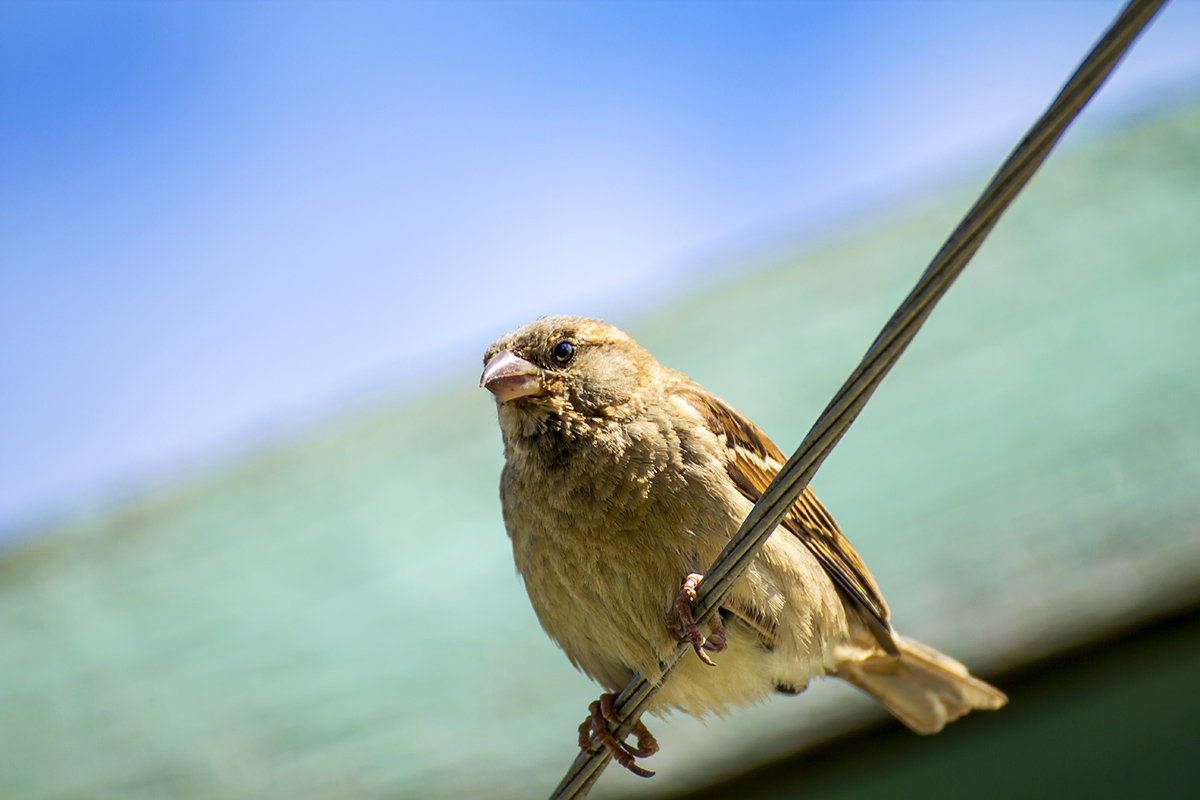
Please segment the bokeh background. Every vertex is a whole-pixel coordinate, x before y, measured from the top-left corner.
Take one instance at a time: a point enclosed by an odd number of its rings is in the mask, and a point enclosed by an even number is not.
[[[575,728],[595,691],[542,636],[512,569],[495,495],[501,452],[490,398],[476,388],[481,350],[497,335],[544,312],[604,316],[754,418],[786,450],[793,448],[986,179],[1119,9],[1115,2],[987,3],[3,3],[0,15],[0,784],[11,797],[522,797],[547,793],[572,758]],[[1188,770],[1197,701],[1163,690],[1200,670],[1191,610],[1200,599],[1200,372],[1192,343],[1200,333],[1200,3],[1175,1],[1162,13],[1001,225],[815,482],[888,595],[898,628],[958,656],[1014,694],[1009,710],[967,719],[933,740],[909,740],[854,693],[828,684],[709,724],[677,718],[653,724],[663,746],[652,782],[606,772],[596,795],[664,795],[731,778],[789,797],[816,762],[733,778],[831,739],[804,796],[862,796],[911,784],[952,794],[1054,796],[1085,785],[1166,791]],[[1074,670],[1109,663],[1120,681]]]

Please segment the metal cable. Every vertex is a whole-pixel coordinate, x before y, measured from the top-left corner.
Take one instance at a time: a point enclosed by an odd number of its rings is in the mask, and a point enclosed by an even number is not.
[[[794,454],[764,492],[734,536],[707,571],[696,595],[695,619],[706,619],[719,605],[835,446],[946,291],[966,266],[1006,209],[1035,173],[1074,118],[1112,72],[1120,59],[1167,0],[1131,0],[1064,86],[1057,97],[1004,162],[988,186],[933,259],[909,295],[890,318],[857,367],[831,401]],[[602,747],[598,752],[581,751],[549,800],[574,800],[585,797],[611,757]],[[615,702],[615,710],[624,721],[613,733],[619,740],[627,735],[658,689],[640,674],[634,676]],[[665,657],[661,684],[691,646],[682,642]]]

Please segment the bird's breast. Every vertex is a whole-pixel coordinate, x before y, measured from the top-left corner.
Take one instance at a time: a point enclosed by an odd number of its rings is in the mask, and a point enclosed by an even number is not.
[[[505,523],[512,542],[515,563],[542,626],[576,665],[605,685],[618,690],[633,668],[653,676],[661,656],[674,644],[663,619],[687,573],[704,569],[737,524],[719,502],[692,483],[703,480],[695,464],[686,464],[677,448],[644,445],[636,426],[625,425],[608,435],[591,436],[587,445],[559,449],[560,456],[549,459],[536,442],[507,447],[501,492]],[[646,439],[665,439],[643,430]]]

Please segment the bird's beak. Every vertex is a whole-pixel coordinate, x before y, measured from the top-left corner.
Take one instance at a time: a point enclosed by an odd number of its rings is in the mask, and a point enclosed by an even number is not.
[[[541,370],[533,364],[517,356],[509,350],[503,350],[491,358],[486,364],[480,380],[480,386],[489,390],[502,403],[515,399],[540,394],[544,391]]]

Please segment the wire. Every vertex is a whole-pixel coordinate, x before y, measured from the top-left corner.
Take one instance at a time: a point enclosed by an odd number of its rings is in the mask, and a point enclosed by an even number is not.
[[[937,303],[966,266],[1009,205],[1035,173],[1074,118],[1106,80],[1132,43],[1167,0],[1133,0],[1125,7],[1047,109],[1000,167],[995,176],[928,266],[913,289],[881,331],[853,373],[835,395],[794,454],[775,477],[708,571],[699,587],[695,604],[695,619],[706,619],[719,605],[744,571],[910,342]],[[603,747],[595,751],[582,750],[549,800],[574,800],[585,797],[611,757]],[[640,674],[634,676],[613,705],[623,721],[613,733],[621,741],[650,703],[658,687]],[[660,685],[691,646],[681,642],[665,657]]]

